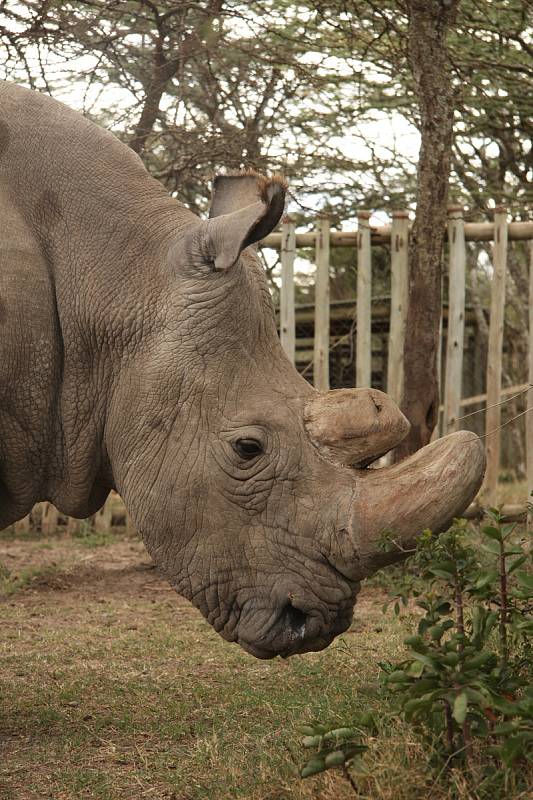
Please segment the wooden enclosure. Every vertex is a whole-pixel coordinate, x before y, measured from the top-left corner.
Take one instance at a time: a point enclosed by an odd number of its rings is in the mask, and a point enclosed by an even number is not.
[[[313,232],[295,233],[293,221],[285,218],[281,233],[273,233],[264,240],[264,247],[281,248],[282,274],[280,293],[280,328],[282,344],[289,357],[306,377],[320,390],[348,385],[377,387],[385,390],[399,402],[403,383],[403,353],[408,297],[408,247],[410,223],[406,212],[394,212],[391,225],[371,227],[369,212],[358,213],[358,228],[354,231],[332,231],[322,215]],[[508,222],[505,208],[496,208],[493,223],[465,223],[462,207],[449,207],[444,271],[448,281],[448,290],[442,311],[442,334],[441,411],[438,435],[449,433],[469,424],[464,418],[471,409],[484,410],[484,431],[478,431],[484,437],[487,455],[487,473],[481,497],[483,504],[498,505],[498,478],[501,458],[502,404],[519,396],[525,401],[525,407],[517,416],[526,418],[506,420],[505,424],[521,425],[526,437],[527,487],[524,506],[533,489],[533,222]],[[525,382],[504,387],[502,378],[508,249],[515,240],[529,242],[529,356]],[[467,242],[492,242],[490,304],[484,311],[488,332],[488,353],[481,370],[484,386],[471,394],[464,378],[465,357],[472,353],[467,344],[476,340],[478,322],[475,312],[466,302]],[[352,247],[357,273],[353,299],[329,303],[327,254],[333,247]],[[294,307],[294,264],[298,249],[315,246],[316,278],[315,303]],[[387,245],[390,252],[390,296],[372,297],[372,247],[376,245]],[[349,380],[329,381],[331,366],[325,363],[324,352],[332,353],[352,337],[355,366]],[[350,332],[339,333],[339,319],[351,318]],[[387,344],[378,352],[372,342],[381,335],[387,337]],[[301,347],[297,333],[312,317],[312,331],[304,331]],[[312,351],[312,375],[308,358]],[[376,359],[386,363],[377,369]]]

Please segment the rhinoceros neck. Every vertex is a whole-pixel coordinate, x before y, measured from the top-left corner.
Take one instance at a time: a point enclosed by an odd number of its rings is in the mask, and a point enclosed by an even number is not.
[[[135,347],[143,330],[146,309],[152,308],[164,291],[165,273],[161,262],[171,239],[198,220],[191,212],[169,196],[161,185],[149,176],[139,158],[117,138],[51,98],[8,84],[0,84],[0,201],[8,202],[27,239],[31,235],[35,261],[28,284],[20,292],[41,292],[45,284],[51,299],[41,302],[39,339],[36,335],[34,353],[24,353],[30,373],[34,363],[49,363],[49,385],[39,385],[39,392],[46,397],[40,419],[36,414],[27,424],[47,428],[39,444],[43,475],[36,499],[51,498],[64,512],[82,516],[92,513],[111,486],[104,445],[107,405],[125,352]],[[29,304],[27,325],[34,324]],[[50,343],[43,354],[43,335]],[[29,303],[21,296],[21,307]]]

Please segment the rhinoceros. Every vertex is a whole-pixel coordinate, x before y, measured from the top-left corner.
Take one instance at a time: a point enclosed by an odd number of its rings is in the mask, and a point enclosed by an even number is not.
[[[209,219],[201,219],[176,200],[146,171],[141,160],[115,136],[48,96],[5,83],[0,90],[0,529],[26,515],[36,501],[51,500],[63,513],[84,519],[101,507],[111,489],[118,490],[153,559],[176,590],[191,601],[223,637],[262,659],[322,649],[349,626],[361,580],[405,555],[422,529],[442,530],[468,505],[479,487],[484,469],[484,452],[476,435],[462,431],[433,442],[402,462],[371,469],[372,462],[398,444],[409,430],[407,421],[390,397],[374,389],[343,389],[319,393],[300,376],[281,349],[268,285],[253,245],[275,228],[284,210],[284,180],[247,173],[216,177]]]

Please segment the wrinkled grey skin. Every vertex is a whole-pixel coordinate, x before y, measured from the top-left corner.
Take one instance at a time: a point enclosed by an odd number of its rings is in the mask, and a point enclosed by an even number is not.
[[[0,529],[28,513],[36,500],[50,500],[65,514],[86,518],[101,506],[112,487],[119,491],[150,553],[179,593],[190,599],[224,638],[238,642],[258,658],[321,649],[349,625],[360,578],[367,574],[348,544],[359,487],[352,469],[322,456],[304,427],[303,409],[315,391],[298,375],[281,350],[265,276],[251,247],[238,254],[245,237],[225,215],[204,222],[170,197],[145,170],[139,158],[113,136],[48,97],[0,83],[0,520]],[[233,449],[240,437],[260,440],[265,453],[246,461]]]

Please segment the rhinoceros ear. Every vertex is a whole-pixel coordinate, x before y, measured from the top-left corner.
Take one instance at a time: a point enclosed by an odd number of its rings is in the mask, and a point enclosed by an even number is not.
[[[277,176],[269,178],[253,173],[234,175],[223,175],[215,177],[208,229],[211,250],[214,254],[215,270],[225,270],[234,265],[242,251],[247,247],[259,241],[271,232],[277,225],[283,213],[285,201],[286,184],[284,180]]]

